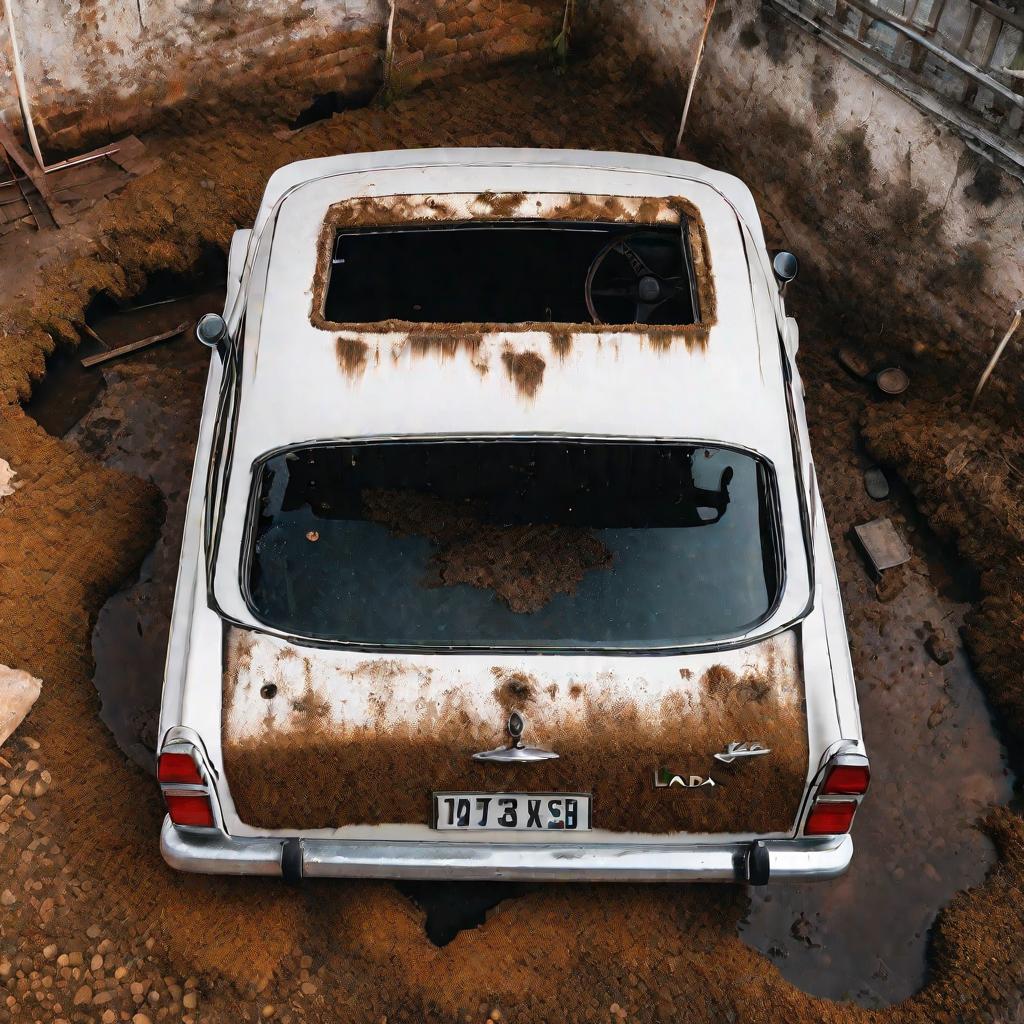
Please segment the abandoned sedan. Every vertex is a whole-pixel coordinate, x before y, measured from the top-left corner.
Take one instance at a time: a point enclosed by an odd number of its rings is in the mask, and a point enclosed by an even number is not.
[[[292,164],[272,175],[252,231],[237,231],[230,249],[225,314],[205,316],[197,331],[213,352],[182,548],[161,711],[159,777],[168,809],[160,844],[171,866],[197,872],[426,878],[768,880],[836,877],[853,854],[849,828],[869,778],[834,562],[814,477],[796,362],[797,330],[780,293],[796,269],[788,253],[770,260],[751,193],[735,178],[683,161],[609,153],[452,149],[353,155]]]

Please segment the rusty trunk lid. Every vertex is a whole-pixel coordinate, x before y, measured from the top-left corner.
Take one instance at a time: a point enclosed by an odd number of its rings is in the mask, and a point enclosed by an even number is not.
[[[808,744],[797,634],[791,630],[739,650],[656,657],[430,655],[378,654],[301,646],[271,635],[231,627],[226,634],[222,749],[227,780],[240,819],[249,826],[270,829],[324,829],[350,825],[429,824],[432,791],[593,793],[593,827],[613,832],[787,834],[793,829],[808,775]],[[480,763],[471,755],[509,742],[506,725],[513,710],[526,718],[526,742],[558,752],[558,759],[526,764]],[[714,758],[731,744],[760,744],[771,753],[725,763]],[[712,779],[715,785],[668,784],[676,777],[683,782]]]

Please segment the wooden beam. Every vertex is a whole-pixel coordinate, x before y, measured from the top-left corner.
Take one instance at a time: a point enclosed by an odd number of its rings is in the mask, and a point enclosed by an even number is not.
[[[166,332],[139,340],[111,350],[86,357],[81,360],[81,365],[86,368],[91,367],[148,347],[181,334],[189,327],[190,322],[186,321]]]
[[[45,173],[20,146],[12,132],[7,126],[0,123],[0,144],[3,148],[32,182],[46,206],[55,223],[63,228],[74,220],[63,208],[55,197],[47,182]]]

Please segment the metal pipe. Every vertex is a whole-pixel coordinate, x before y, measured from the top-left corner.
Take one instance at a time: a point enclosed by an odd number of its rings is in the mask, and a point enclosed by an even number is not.
[[[5,20],[8,30],[12,54],[15,83],[20,108],[32,151],[39,166],[44,173],[48,173],[91,161],[117,151],[117,147],[113,146],[82,156],[69,159],[47,166],[42,155],[33,121],[15,25],[12,0],[3,0]]]

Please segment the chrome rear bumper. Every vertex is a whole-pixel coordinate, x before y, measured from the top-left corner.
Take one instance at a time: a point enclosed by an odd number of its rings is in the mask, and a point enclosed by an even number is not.
[[[300,864],[302,877],[330,877],[455,880],[488,879],[550,881],[744,881],[748,843],[667,846],[627,844],[532,845],[324,840],[291,840],[291,863]],[[279,838],[237,838],[218,833],[179,831],[165,818],[160,839],[161,853],[169,865],[179,870],[202,873],[281,876],[286,840]],[[839,876],[848,868],[853,852],[852,838],[848,836],[767,841],[772,881],[826,880]]]

